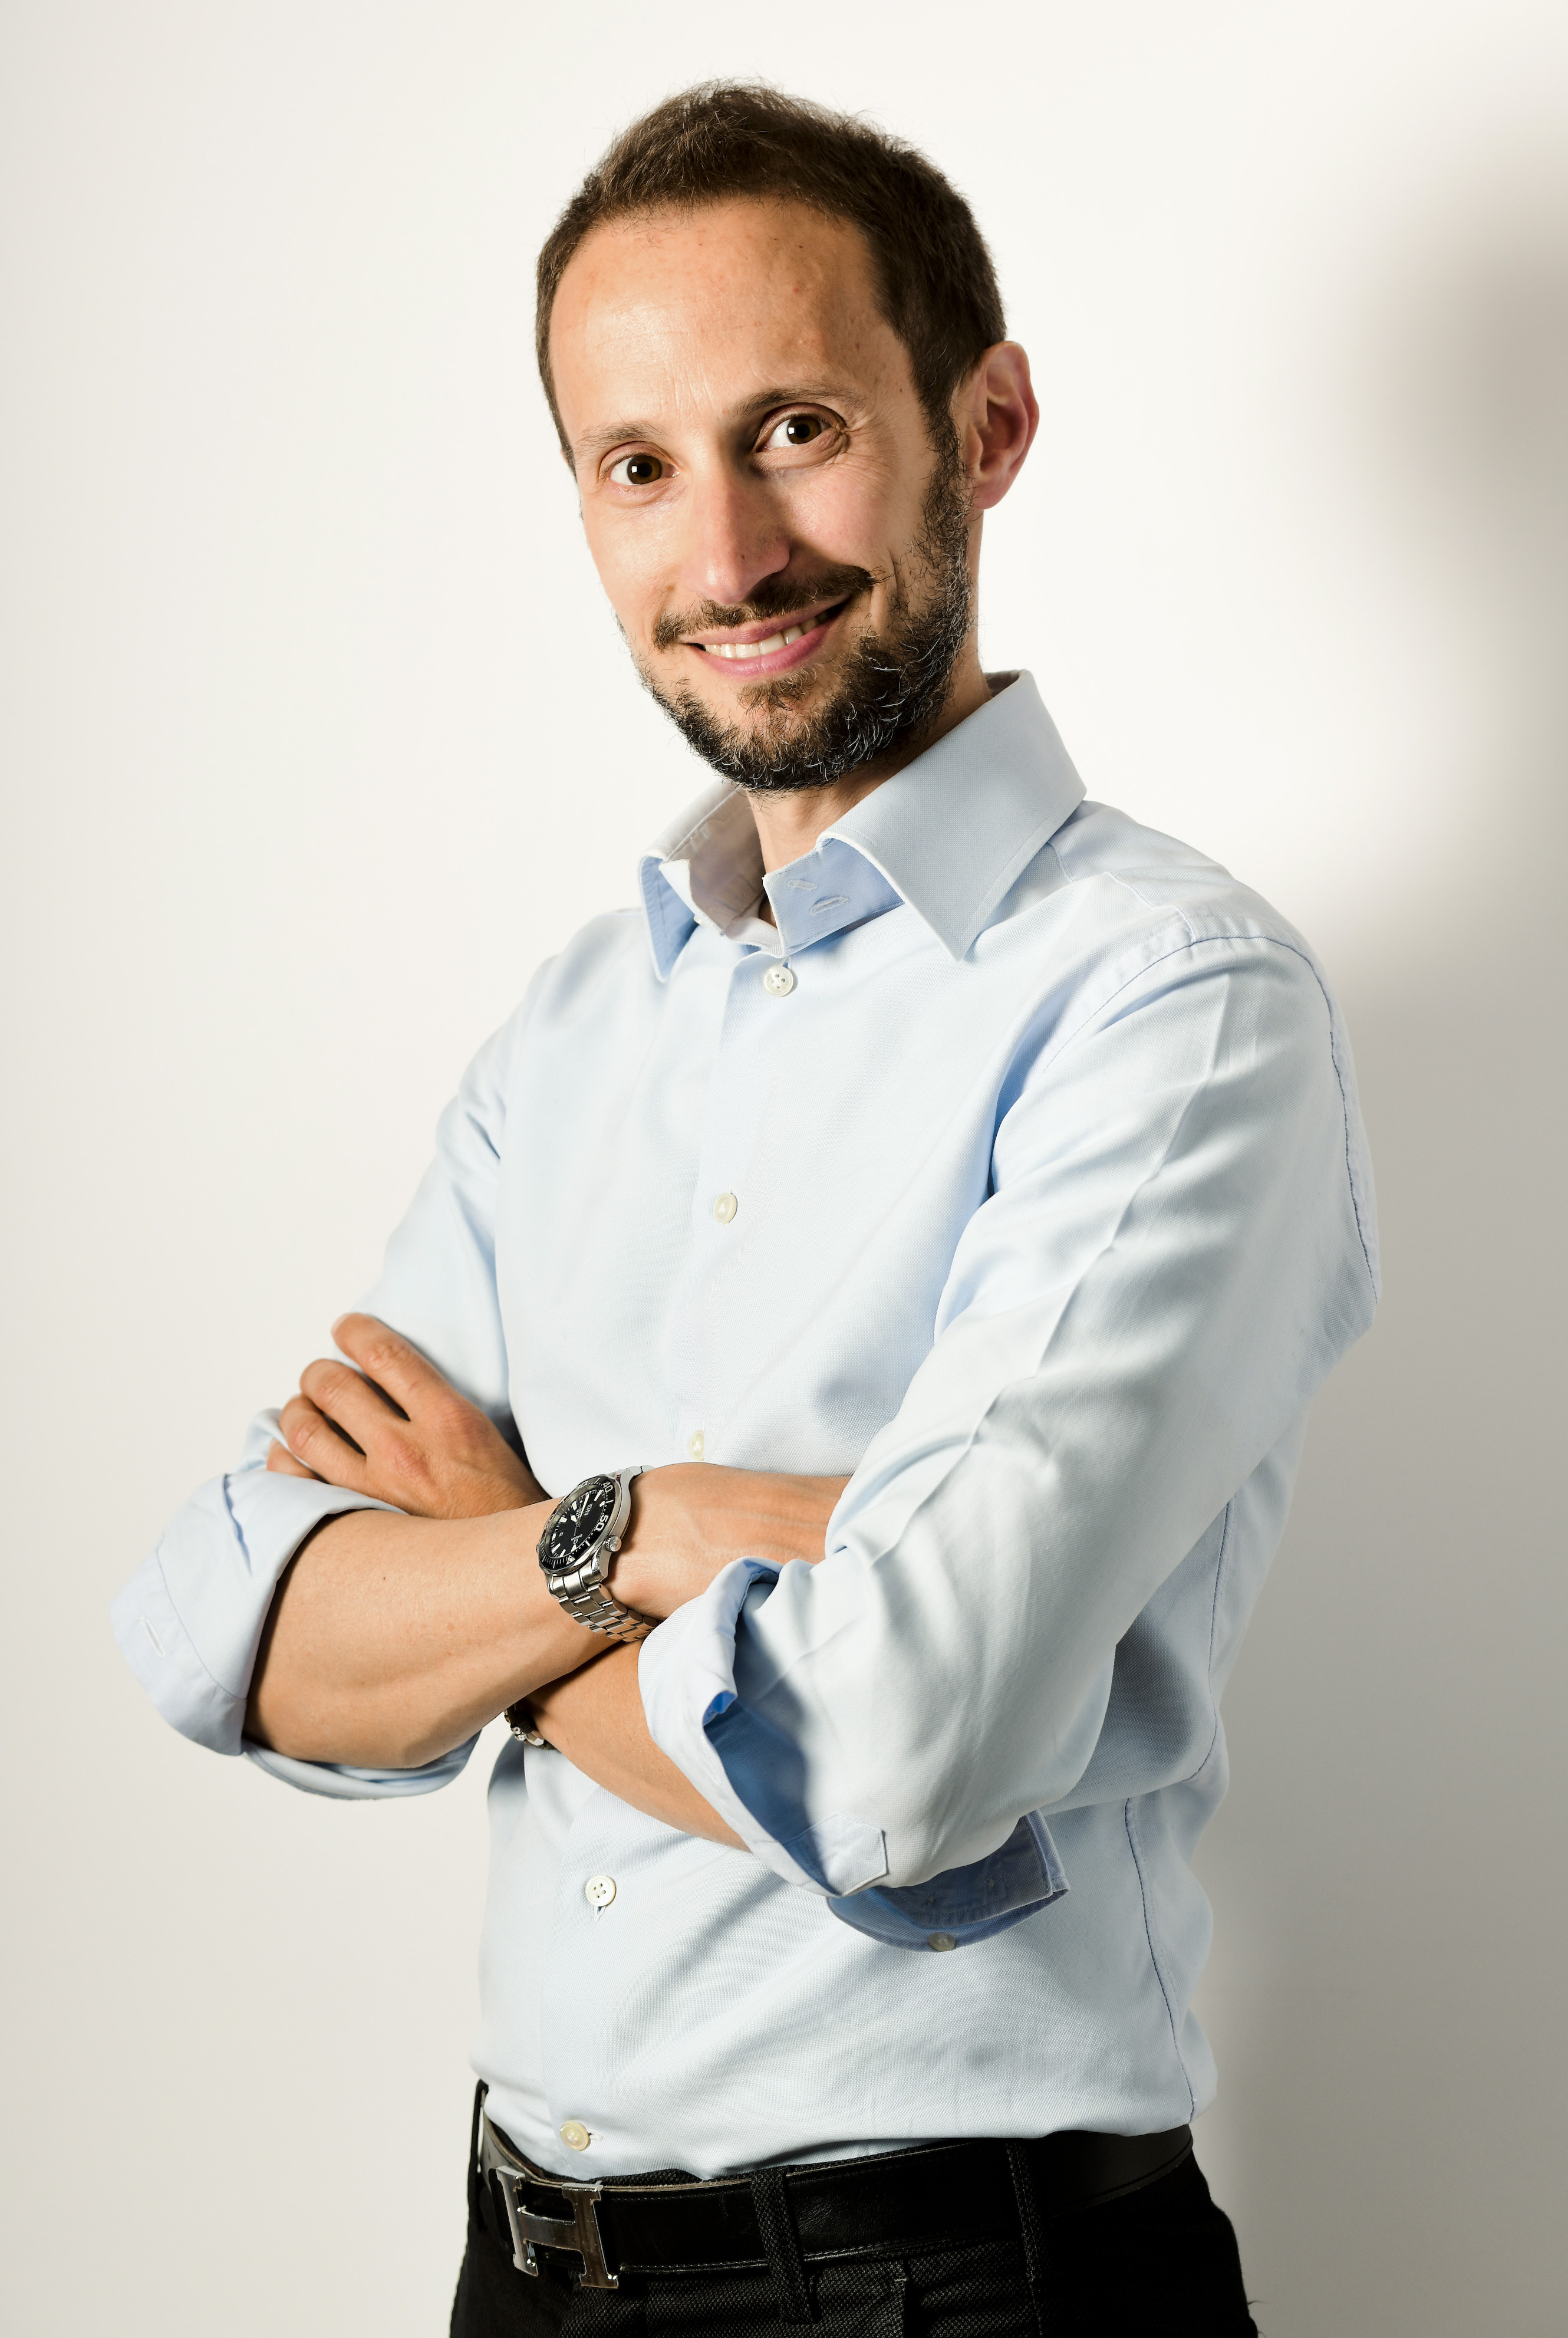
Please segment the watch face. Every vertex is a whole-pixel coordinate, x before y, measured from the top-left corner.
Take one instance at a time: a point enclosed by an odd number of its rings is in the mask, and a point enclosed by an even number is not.
[[[551,1574],[564,1572],[582,1563],[595,1548],[613,1515],[619,1494],[618,1481],[613,1476],[603,1475],[585,1479],[562,1501],[544,1537],[540,1551],[541,1565]]]

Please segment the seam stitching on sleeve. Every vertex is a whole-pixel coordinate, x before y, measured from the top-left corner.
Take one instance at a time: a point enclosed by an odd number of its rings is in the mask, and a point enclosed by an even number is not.
[[[1124,1803],[1124,1826],[1139,1886],[1146,1935],[1152,1963],[1165,2007],[1177,2062],[1189,2094],[1190,2116],[1196,2116],[1196,2097],[1181,2052],[1174,2018],[1174,2012],[1159,1955],[1153,1938],[1146,1882],[1136,1841],[1132,1815],[1133,1803],[1131,1797]]]
[[[1233,1497],[1224,1510],[1220,1549],[1216,1562],[1206,1674],[1212,1708],[1213,1721],[1210,1741],[1201,1760],[1180,1783],[1192,1783],[1198,1778],[1212,1758],[1220,1735],[1220,1714],[1212,1684],[1212,1677],[1219,1601],[1231,1536],[1234,1505]]]

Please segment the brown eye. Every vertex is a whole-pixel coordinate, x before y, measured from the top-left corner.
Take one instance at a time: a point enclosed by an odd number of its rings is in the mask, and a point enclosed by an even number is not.
[[[621,458],[612,468],[609,478],[616,485],[637,487],[656,483],[664,474],[664,465],[655,455],[638,453]]]
[[[776,425],[764,443],[764,450],[807,447],[822,435],[826,426],[821,418],[813,415],[801,413],[789,416]]]

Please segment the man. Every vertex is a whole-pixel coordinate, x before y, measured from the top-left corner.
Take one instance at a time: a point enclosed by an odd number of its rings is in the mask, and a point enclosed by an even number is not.
[[[668,102],[622,136],[565,211],[539,262],[539,361],[598,571],[645,683],[720,776],[641,866],[642,904],[585,928],[473,1064],[377,1285],[229,1477],[197,1494],[116,1606],[124,1651],[177,1727],[317,1793],[396,1795],[444,1784],[504,1709],[514,1730],[496,1765],[468,2241],[452,2327],[464,2337],[548,2330],[1166,2333],[1250,2331],[1233,2236],[1191,2157],[1190,2127],[1215,2080],[1190,2003],[1210,1925],[1189,1856],[1225,1784],[1218,1696],[1281,1528],[1311,1393],[1370,1318],[1376,1278],[1367,1172],[1344,1034],[1307,946],[1220,868],[1085,799],[1029,679],[982,673],[975,614],[981,527],[1027,456],[1038,409],[968,208],[925,160],[868,129],[766,91],[711,86]]]

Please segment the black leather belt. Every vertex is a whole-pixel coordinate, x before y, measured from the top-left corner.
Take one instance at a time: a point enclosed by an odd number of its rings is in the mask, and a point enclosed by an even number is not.
[[[901,2255],[1019,2235],[1025,2210],[1019,2187],[1027,2186],[1033,2213],[1044,2219],[1101,2204],[1142,2188],[1180,2167],[1193,2148],[1190,2127],[1135,2137],[1074,2130],[1024,2142],[978,2141],[939,2145],[828,2163],[798,2165],[710,2181],[568,2181],[540,2171],[483,2115],[479,2120],[478,2167],[497,2238],[509,2239],[517,2268],[534,2274],[536,2249],[562,2250],[581,2260],[583,2285],[614,2289],[621,2271],[641,2274],[763,2267],[772,2262],[762,2223],[782,2206],[806,2264],[868,2254]]]

